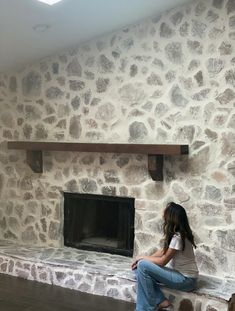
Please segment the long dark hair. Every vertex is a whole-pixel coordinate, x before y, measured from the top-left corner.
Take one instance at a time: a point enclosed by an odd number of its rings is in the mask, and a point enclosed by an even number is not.
[[[168,203],[164,211],[164,216],[163,214],[164,220],[163,228],[164,236],[164,245],[163,249],[164,253],[165,254],[170,244],[172,238],[175,233],[179,233],[182,239],[183,246],[182,250],[186,249],[185,248],[185,238],[187,238],[196,249],[196,247],[192,231],[189,225],[188,218],[185,209],[180,205],[173,202],[169,202],[171,203]]]

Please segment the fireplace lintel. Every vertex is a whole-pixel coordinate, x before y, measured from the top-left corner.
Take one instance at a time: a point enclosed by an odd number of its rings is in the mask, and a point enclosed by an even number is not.
[[[119,144],[97,143],[84,143],[62,142],[41,142],[19,141],[8,141],[8,149],[26,150],[27,154],[27,158],[26,162],[35,173],[43,173],[43,162],[42,151],[64,151],[85,152],[108,153],[115,153],[138,154],[148,154],[148,169],[151,176],[153,180],[158,181],[163,181],[163,169],[164,155],[174,156],[175,155],[187,155],[189,152],[189,145],[173,144]]]

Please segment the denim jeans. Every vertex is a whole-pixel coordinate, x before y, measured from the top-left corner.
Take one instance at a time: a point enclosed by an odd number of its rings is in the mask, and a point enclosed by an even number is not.
[[[197,285],[197,279],[185,276],[179,272],[169,268],[159,266],[149,261],[145,260],[139,260],[136,271],[137,285],[137,294],[136,311],[156,311],[156,306],[166,299],[162,291],[161,291],[159,283],[167,287],[172,289],[176,289],[184,291],[191,291],[195,289]]]

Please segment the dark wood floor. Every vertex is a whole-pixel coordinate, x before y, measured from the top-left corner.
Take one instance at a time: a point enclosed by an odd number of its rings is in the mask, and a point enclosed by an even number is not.
[[[72,290],[66,289],[56,286],[48,285],[40,283],[0,274],[0,310],[3,311],[134,311],[134,304],[106,297],[92,295]]]

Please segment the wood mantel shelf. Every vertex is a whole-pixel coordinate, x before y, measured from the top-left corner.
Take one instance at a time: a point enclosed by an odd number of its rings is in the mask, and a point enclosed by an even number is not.
[[[40,142],[18,141],[9,141],[8,144],[8,149],[15,149],[26,150],[27,156],[27,163],[35,173],[43,173],[43,162],[42,151],[64,151],[85,152],[108,153],[116,153],[139,154],[148,154],[148,169],[151,176],[153,180],[159,181],[163,181],[163,159],[164,155],[168,155],[172,156],[177,155],[185,155],[189,153],[189,149],[188,145],[164,144],[119,144],[97,143],[85,143],[63,142]]]

